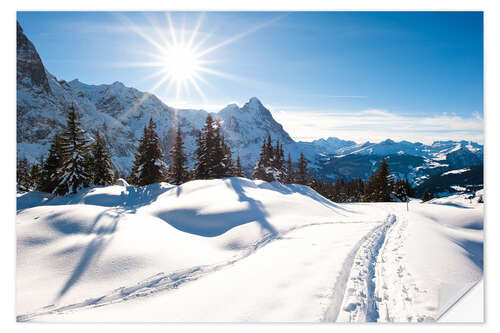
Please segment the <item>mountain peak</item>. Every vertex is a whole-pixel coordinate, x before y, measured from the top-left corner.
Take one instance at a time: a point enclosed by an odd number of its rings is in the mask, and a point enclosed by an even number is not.
[[[249,99],[249,100],[241,109],[251,113],[258,114],[266,115],[270,114],[269,110],[265,107],[257,97],[253,97]]]
[[[251,97],[248,102],[248,104],[253,105],[258,105],[258,106],[262,105],[261,101],[256,97]]]

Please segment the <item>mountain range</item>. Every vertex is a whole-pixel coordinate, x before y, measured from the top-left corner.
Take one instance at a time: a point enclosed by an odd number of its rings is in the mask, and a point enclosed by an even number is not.
[[[39,161],[42,154],[47,154],[53,135],[64,128],[69,107],[75,104],[82,124],[91,141],[98,130],[105,138],[112,156],[112,161],[121,174],[127,175],[133,163],[136,149],[144,127],[151,117],[156,123],[163,151],[167,153],[174,139],[175,129],[179,125],[183,133],[189,167],[193,167],[196,134],[203,126],[209,112],[202,110],[171,108],[153,94],[141,91],[118,82],[110,84],[93,85],[85,84],[76,79],[69,81],[58,79],[47,71],[33,43],[27,38],[19,24],[17,24],[17,153],[20,158],[26,157],[31,162]],[[295,141],[273,117],[271,113],[258,98],[253,97],[242,106],[231,104],[211,115],[220,121],[224,135],[235,157],[239,155],[245,172],[249,175],[258,158],[263,139],[270,135],[274,141],[279,140],[295,162],[302,151],[308,159],[314,176],[322,180],[342,178],[348,179],[359,177],[366,179],[383,158],[387,158],[391,171],[396,177],[409,179],[414,185],[420,185],[433,176],[451,170],[481,165],[483,161],[483,146],[474,142],[462,141],[437,141],[430,145],[405,141],[397,142],[388,139],[378,143],[367,142],[359,144],[355,142],[332,137],[308,142]],[[166,162],[170,158],[165,154]]]

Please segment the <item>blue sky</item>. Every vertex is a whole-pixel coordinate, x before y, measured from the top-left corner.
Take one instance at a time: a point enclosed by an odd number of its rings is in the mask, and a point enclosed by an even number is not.
[[[242,104],[254,95],[261,100],[295,139],[308,140],[331,136],[360,141],[377,141],[390,137],[396,140],[431,142],[435,140],[460,139],[483,141],[483,16],[481,12],[366,12],[218,13],[170,13],[171,26],[165,13],[83,13],[79,12],[35,13],[18,12],[17,18],[28,37],[35,45],[47,69],[59,79],[71,80],[75,78],[90,85],[120,81],[129,86],[154,93],[170,106],[200,108],[215,111],[232,102]],[[143,65],[158,62],[158,48],[152,44],[166,45],[171,39],[172,26],[178,41],[187,40],[196,29],[193,46],[203,41],[198,50],[211,50],[201,58],[209,72],[200,72],[201,79],[196,81],[199,90],[189,82],[178,92],[175,84],[156,85],[163,75],[152,77],[161,67]]]

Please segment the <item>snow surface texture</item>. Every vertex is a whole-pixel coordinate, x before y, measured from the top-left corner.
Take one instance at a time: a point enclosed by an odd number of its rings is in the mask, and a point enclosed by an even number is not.
[[[305,186],[251,181],[240,177],[218,180],[192,181],[177,187],[164,183],[141,187],[122,185],[85,189],[74,195],[54,198],[36,192],[18,193],[16,226],[17,236],[16,312],[18,321],[68,322],[83,321],[109,322],[138,321],[249,321],[253,322],[386,321],[402,322],[435,320],[460,296],[463,289],[481,279],[483,268],[483,205],[457,195],[449,201],[442,198],[426,203],[411,201],[408,213],[404,203],[334,204]]]

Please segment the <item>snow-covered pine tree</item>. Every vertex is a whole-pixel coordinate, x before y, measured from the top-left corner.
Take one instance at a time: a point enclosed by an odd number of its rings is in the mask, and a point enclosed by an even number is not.
[[[103,138],[98,131],[96,134],[95,140],[91,147],[92,164],[90,169],[91,173],[92,183],[96,185],[100,185],[104,186],[113,184],[114,180],[114,168],[111,161],[111,156],[106,146],[104,138]]]
[[[140,138],[136,153],[135,154],[134,164],[131,169],[129,177],[127,179],[128,183],[136,185],[139,185],[140,179],[139,181],[140,173],[145,163],[146,154],[145,152],[147,144],[148,136],[148,129],[146,125],[144,125],[143,130],[143,136]]]
[[[60,195],[64,195],[68,193],[76,193],[78,190],[91,184],[89,149],[89,143],[85,137],[86,133],[81,127],[75,106],[73,104],[69,110],[67,121],[66,128],[61,135],[61,145],[64,162],[58,171],[60,178],[58,183],[52,193]]]
[[[164,181],[166,178],[167,171],[165,162],[163,160],[163,154],[161,149],[159,137],[155,130],[156,126],[155,122],[150,117],[149,125],[144,127],[143,136],[140,141],[131,173],[130,179],[135,185],[143,186]]]
[[[273,173],[273,178],[278,181],[282,183],[286,183],[286,172],[287,172],[285,164],[283,148],[279,141],[279,139],[277,139],[276,144],[276,146],[273,151],[273,155],[271,159],[271,165],[273,169],[272,171]]]
[[[415,194],[414,190],[406,179],[398,179],[394,184],[394,195],[401,201],[406,201],[408,197],[414,196]]]
[[[222,161],[223,173],[223,177],[231,177],[234,175],[235,167],[233,163],[232,157],[232,153],[229,147],[226,143],[225,140],[224,135],[222,135],[221,140],[222,157],[223,156],[221,163]]]
[[[311,177],[307,165],[308,167],[308,161],[303,153],[301,153],[299,159],[296,166],[297,170],[295,175],[295,179],[296,183],[304,185],[310,185]]]
[[[287,170],[284,159],[284,152],[281,144],[280,144],[278,139],[275,147],[273,147],[271,137],[269,136],[264,141],[261,150],[259,159],[254,168],[252,175],[253,179],[261,179],[269,182],[274,181],[278,181],[282,183],[285,183],[287,179]]]
[[[176,137],[175,142],[170,151],[171,162],[168,173],[167,177],[167,181],[172,184],[179,185],[185,183],[189,178],[189,174],[185,166],[187,159],[185,154],[183,150],[184,143],[182,137],[182,133],[179,125],[177,126]]]
[[[196,156],[197,160],[194,168],[192,171],[192,179],[208,179],[208,149],[207,144],[202,131],[199,131],[197,135],[197,147],[195,151]]]
[[[288,153],[288,158],[286,162],[286,174],[285,183],[288,184],[292,184],[294,181],[294,172],[293,165],[290,153]]]
[[[220,125],[214,121],[210,115],[208,115],[205,122],[205,125],[199,134],[197,140],[197,144],[198,146],[195,152],[197,160],[194,171],[195,179],[212,179],[224,177],[227,173],[226,166],[224,163],[225,153],[224,155],[223,141],[220,129],[221,129]]]
[[[224,157],[225,153],[223,145],[223,137],[220,130],[220,124],[214,121],[215,127],[215,131],[214,140],[212,145],[212,149],[211,158],[209,164],[209,179],[216,179],[225,177],[226,173],[226,167],[224,164]]]
[[[17,168],[16,172],[17,184],[17,188],[22,191],[28,191],[33,188],[33,184],[30,172],[30,166],[26,158],[22,159],[17,158]]]
[[[32,188],[35,189],[38,187],[39,182],[40,168],[38,164],[36,162],[31,165],[30,176],[31,176]],[[42,158],[43,160],[43,156],[42,154]]]
[[[47,159],[41,158],[41,170],[39,176],[39,180],[37,189],[44,192],[52,193],[60,181],[60,176],[59,171],[63,164],[64,160],[61,136],[57,132],[53,137],[52,141]]]
[[[266,170],[266,166],[267,162],[266,160],[267,156],[266,149],[267,151],[266,140],[265,141],[264,139],[262,147],[261,145],[261,151],[259,155],[259,158],[253,170],[252,174],[252,178],[256,179],[265,180],[267,179]]]
[[[198,146],[195,152],[197,157],[197,161],[194,170],[196,180],[197,179],[211,179],[211,168],[212,164],[211,162],[213,150],[214,138],[215,135],[214,130],[214,126],[212,116],[208,115],[205,122],[205,125],[200,132],[197,139],[197,144]]]

